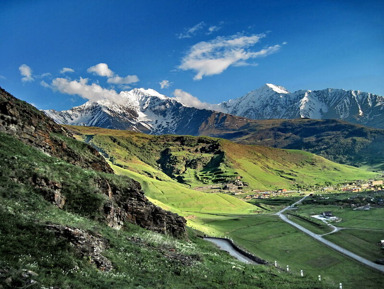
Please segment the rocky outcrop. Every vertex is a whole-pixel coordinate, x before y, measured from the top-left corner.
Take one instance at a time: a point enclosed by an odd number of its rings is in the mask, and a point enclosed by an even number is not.
[[[40,150],[49,155],[54,156],[76,166],[68,168],[67,175],[57,175],[59,167],[53,167],[55,160],[46,161],[44,170],[39,170],[38,162],[33,163],[29,171],[16,170],[19,163],[18,156],[11,156],[1,160],[2,165],[9,166],[13,172],[10,178],[15,182],[27,184],[40,193],[45,199],[59,208],[106,222],[109,226],[120,229],[126,221],[154,231],[182,238],[185,234],[185,219],[175,214],[161,209],[150,202],[144,195],[139,183],[127,177],[118,177],[104,173],[113,173],[113,171],[98,151],[89,145],[75,140],[69,131],[30,105],[15,98],[4,90],[0,89],[0,131],[13,136],[24,143]],[[83,171],[79,167],[102,172],[89,174]],[[106,194],[107,198],[99,197]],[[74,179],[67,177],[71,174]]]
[[[113,269],[112,262],[101,254],[108,248],[108,241],[100,235],[96,235],[90,232],[85,231],[77,228],[73,228],[61,225],[50,224],[46,226],[47,230],[54,232],[57,237],[67,240],[74,249],[76,253],[80,255],[80,257],[86,257],[93,264],[99,269],[103,271],[110,271]]]
[[[147,199],[142,191],[139,183],[130,179],[129,185],[119,187],[115,184],[104,179],[100,179],[97,183],[101,190],[107,195],[109,199],[103,206],[103,211],[109,226],[119,229],[127,221],[153,231],[174,236],[179,238],[184,237],[186,233],[185,228],[186,224],[186,220],[177,214],[166,211],[153,204]]]
[[[0,87],[0,131],[10,134],[27,144],[35,147],[48,154],[62,159],[72,164],[85,168],[104,172],[113,173],[113,171],[97,150],[90,146],[85,144],[82,148],[82,153],[76,150],[71,144],[74,139],[71,133],[62,126],[57,124],[51,119],[31,105],[27,103],[17,99]]]

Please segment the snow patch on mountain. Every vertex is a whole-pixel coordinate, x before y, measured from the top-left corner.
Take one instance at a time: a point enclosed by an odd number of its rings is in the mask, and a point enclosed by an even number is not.
[[[258,89],[252,91],[239,98],[223,102],[219,104],[208,104],[192,99],[190,95],[178,95],[182,102],[175,97],[167,97],[152,89],[139,88],[120,92],[118,101],[106,98],[87,102],[80,106],[64,111],[48,110],[44,112],[58,123],[62,124],[95,126],[116,129],[126,129],[154,134],[198,134],[200,125],[210,117],[214,110],[250,119],[288,119],[301,118],[324,119],[338,119],[379,128],[384,128],[384,97],[360,91],[348,91],[340,89],[308,90],[301,90],[291,93],[284,87],[268,83]],[[182,103],[188,100],[188,106]],[[198,104],[193,107],[193,102]]]
[[[292,119],[300,117],[302,118],[323,119],[338,119],[379,128],[384,128],[384,97],[365,92],[339,89],[309,90],[301,90],[291,93],[283,87],[271,84],[266,84],[265,86],[250,92],[239,98],[227,101],[220,104],[220,111],[227,113],[252,119]]]

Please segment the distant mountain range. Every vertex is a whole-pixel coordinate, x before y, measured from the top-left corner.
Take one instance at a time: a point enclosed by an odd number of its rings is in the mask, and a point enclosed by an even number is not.
[[[283,87],[271,84],[267,84],[239,98],[230,100],[216,105],[207,105],[207,109],[202,109],[186,106],[175,99],[161,94],[152,89],[135,89],[120,93],[122,98],[119,103],[106,99],[95,101],[89,101],[82,105],[65,111],[46,110],[45,113],[60,124],[80,125],[116,129],[124,129],[143,132],[151,134],[179,134],[200,135],[201,127],[205,122],[213,117],[223,119],[223,113],[237,116],[241,118],[230,117],[236,126],[243,125],[248,122],[243,118],[254,119],[295,119],[299,118],[322,119],[336,119],[377,128],[384,128],[384,97],[365,92],[337,89],[327,89],[314,91],[302,90],[290,93]],[[212,108],[220,112],[215,114]],[[216,125],[223,125],[221,120]]]
[[[291,93],[283,87],[271,84],[268,84],[256,90],[250,92],[242,97],[224,102],[220,106],[222,111],[228,113],[252,119],[295,119],[299,118],[322,119],[336,119],[377,128],[384,128],[384,97],[361,91],[337,89],[309,90],[301,90]]]
[[[298,91],[290,94],[284,87],[267,84],[261,88],[251,92],[240,98],[228,101],[214,106],[218,111],[188,107],[173,98],[165,96],[152,89],[136,89],[121,93],[122,98],[119,103],[105,99],[86,103],[66,111],[49,110],[44,112],[60,124],[103,127],[103,128],[129,130],[157,135],[166,134],[211,136],[229,139],[243,144],[255,144],[273,147],[305,150],[325,157],[336,162],[357,165],[369,165],[384,169],[384,158],[380,152],[384,149],[384,130],[378,128],[384,128],[384,97],[363,92],[328,89],[316,91]],[[362,124],[376,128],[365,128]],[[333,118],[333,120],[325,120],[321,118]]]

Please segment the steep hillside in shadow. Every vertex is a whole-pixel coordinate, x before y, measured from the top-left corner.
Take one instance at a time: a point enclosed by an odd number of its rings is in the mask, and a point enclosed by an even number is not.
[[[217,125],[217,119],[209,120],[201,127],[200,134],[228,139],[243,144],[252,144],[279,148],[304,150],[324,157],[335,162],[358,166],[366,165],[373,167],[384,168],[384,155],[381,153],[384,149],[384,130],[370,128],[337,120],[320,120],[306,119],[284,120],[249,120],[244,126],[242,123],[236,126],[236,118],[227,117],[221,121],[222,125]]]

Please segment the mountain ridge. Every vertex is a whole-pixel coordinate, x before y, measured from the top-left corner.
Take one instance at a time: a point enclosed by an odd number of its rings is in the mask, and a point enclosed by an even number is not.
[[[267,84],[260,88],[254,90],[239,98],[224,102],[220,104],[221,110],[223,112],[252,119],[291,119],[300,118],[323,119],[337,119],[373,127],[378,128],[384,128],[384,97],[370,93],[353,90],[336,89],[328,88],[320,90],[299,90],[291,93],[283,87],[271,84]]]
[[[209,116],[214,111],[251,119],[295,119],[300,118],[323,119],[337,119],[376,128],[384,128],[384,97],[370,93],[353,90],[333,89],[329,88],[321,90],[299,90],[291,93],[283,87],[269,83],[240,97],[212,105],[206,104],[204,109],[184,104],[181,100],[163,95],[152,89],[137,88],[121,92],[119,99],[101,99],[89,101],[84,104],[65,111],[45,110],[44,112],[60,124],[95,126],[113,129],[126,129],[153,134],[188,134],[197,135],[197,129],[201,123],[200,118]],[[198,118],[192,118],[198,113]],[[187,122],[190,127],[184,127]]]

